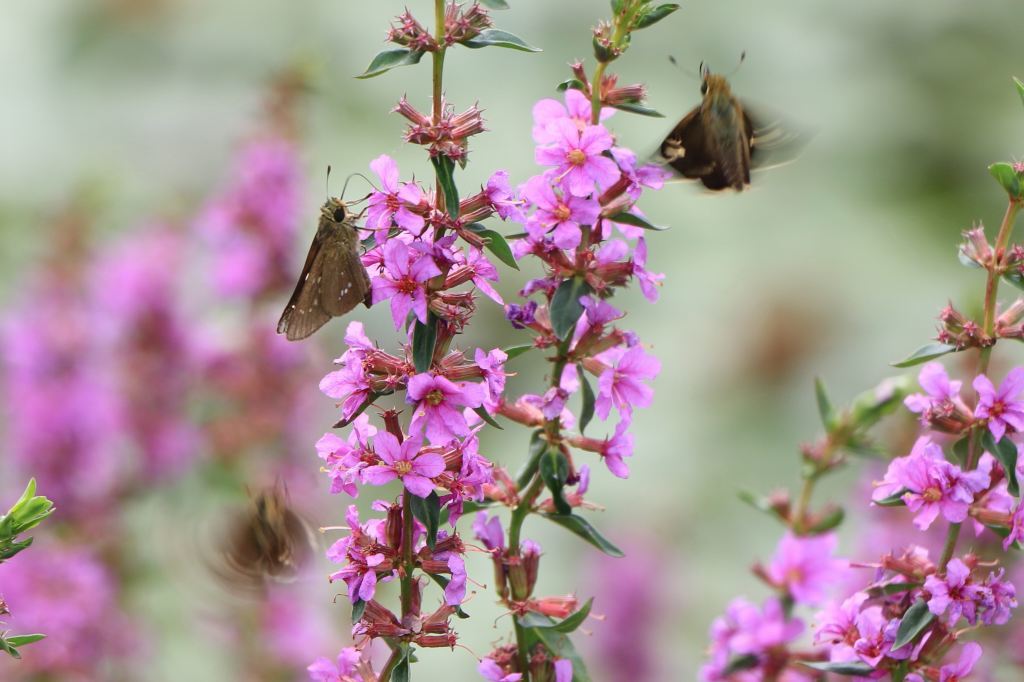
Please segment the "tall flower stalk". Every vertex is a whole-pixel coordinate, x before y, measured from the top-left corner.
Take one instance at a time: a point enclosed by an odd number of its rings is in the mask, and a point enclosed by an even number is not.
[[[936,342],[925,345],[895,367],[923,366],[918,377],[920,392],[913,392],[908,379],[888,381],[841,411],[833,408],[820,381],[816,389],[825,434],[817,443],[803,447],[804,483],[795,502],[782,492],[763,499],[747,495],[748,502],[780,519],[787,529],[769,565],[756,564],[753,572],[777,593],[760,606],[742,599],[734,600],[711,628],[711,658],[702,671],[703,680],[816,679],[823,673],[907,682],[949,682],[991,670],[978,639],[998,637],[996,628],[1007,623],[1018,603],[1014,584],[1007,579],[1005,565],[1014,559],[1002,553],[1019,547],[1024,534],[1024,505],[1020,500],[1018,449],[1024,433],[1024,367],[1014,367],[1000,380],[992,376],[992,354],[999,341],[1023,338],[1024,297],[1001,309],[997,301],[1002,280],[1024,288],[1024,247],[1012,244],[1013,225],[1023,201],[1024,164],[996,163],[989,170],[1007,193],[1008,205],[993,245],[980,225],[966,231],[959,253],[962,264],[986,271],[984,290],[979,297],[980,320],[971,319],[949,303],[940,313]],[[882,480],[875,483],[870,503],[882,507],[904,507],[919,535],[904,547],[870,547],[880,553],[852,561],[835,559],[836,538],[832,531],[843,519],[843,510],[834,506],[813,507],[815,483],[845,463],[848,453],[879,454],[866,432],[901,402],[919,417],[920,431],[909,453],[892,459]],[[936,358],[955,353],[972,354],[969,380],[953,379]],[[825,607],[814,616],[813,649],[799,642],[806,628],[794,611],[808,607]],[[962,546],[965,526],[973,531],[968,549]],[[940,529],[941,543],[930,543],[934,529]],[[1024,83],[1016,85],[1024,98]]]
[[[613,556],[620,551],[575,511],[584,506],[590,467],[573,461],[583,453],[597,454],[614,474],[625,478],[633,441],[628,432],[633,408],[649,405],[658,362],[644,351],[636,335],[615,325],[624,315],[606,301],[618,289],[636,281],[652,301],[662,276],[647,272],[644,228],[657,229],[634,207],[644,189],[661,187],[663,171],[640,163],[601,123],[617,107],[653,114],[642,106],[643,86],[619,87],[605,69],[627,49],[631,33],[669,15],[676,5],[652,6],[648,0],[615,0],[612,23],[595,28],[594,44],[598,65],[591,82],[582,63],[572,65],[572,77],[561,86],[566,101],[543,100],[534,106],[535,159],[546,169],[513,190],[505,170],[495,171],[480,190],[461,198],[454,174],[468,162],[469,137],[485,131],[480,109],[474,104],[460,113],[444,99],[443,68],[449,48],[498,46],[534,52],[522,39],[493,27],[490,13],[479,3],[463,6],[436,0],[432,33],[406,9],[394,22],[387,39],[398,46],[376,56],[362,77],[371,77],[432,55],[432,103],[427,115],[403,95],[394,110],[409,122],[404,140],[425,147],[436,176],[432,189],[404,180],[393,160],[383,155],[369,164],[381,183],[367,198],[363,262],[371,276],[373,305],[387,304],[401,343],[393,353],[366,336],[362,323],[349,322],[345,350],[319,387],[341,408],[339,427],[351,427],[346,437],[328,432],[316,445],[333,490],[355,497],[364,488],[400,481],[401,497],[372,504],[384,517],[362,522],[353,505],[328,556],[342,566],[330,579],[346,583],[353,610],[355,644],[334,660],[320,658],[309,667],[312,680],[408,680],[415,647],[455,647],[451,616],[466,617],[461,608],[466,592],[465,545],[454,525],[463,514],[478,510],[473,529],[494,562],[497,598],[514,618],[513,638],[480,660],[478,671],[490,680],[588,680],[586,669],[567,637],[590,613],[574,596],[534,596],[541,548],[522,534],[530,515],[545,516]],[[479,297],[503,306],[513,328],[530,330],[532,340],[503,348],[463,350],[459,338],[471,325]],[[498,425],[498,416],[532,428],[528,459],[515,478],[479,453],[478,431]],[[529,350],[553,350],[551,374],[541,392],[510,399],[505,395],[506,363]],[[545,277],[528,282],[520,293],[525,302],[507,304],[492,285],[499,277],[497,261],[514,269],[523,258],[539,258]],[[481,222],[492,217],[521,224],[526,233],[512,242]],[[379,673],[372,670],[367,651],[374,639],[383,639],[392,651]],[[377,584],[396,580],[401,588],[397,610],[377,601]],[[614,412],[619,423],[604,437],[583,434],[594,416],[606,421]],[[441,606],[425,607],[425,589],[433,581],[443,592]],[[482,507],[508,507],[508,527]],[[574,393],[583,397],[578,419],[566,405]],[[404,392],[405,413],[382,398]]]

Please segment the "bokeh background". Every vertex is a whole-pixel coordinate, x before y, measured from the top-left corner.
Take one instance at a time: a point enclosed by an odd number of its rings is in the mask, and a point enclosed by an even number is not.
[[[333,405],[315,386],[341,348],[342,324],[336,322],[302,346],[283,348],[268,333],[286,296],[279,288],[254,301],[218,295],[208,280],[218,244],[198,238],[206,211],[239,184],[239,154],[270,133],[292,140],[298,230],[287,257],[297,269],[324,196],[324,168],[335,166],[330,191],[382,152],[422,178],[431,172],[420,150],[400,144],[403,122],[387,113],[401,94],[427,107],[429,65],[399,69],[367,82],[353,79],[383,45],[387,23],[404,5],[385,1],[13,0],[0,9],[0,293],[5,313],[5,420],[9,446],[0,451],[0,492],[11,501],[32,473],[59,510],[37,533],[39,544],[5,567],[0,584],[17,616],[17,590],[34,591],[56,622],[50,639],[75,631],[86,652],[27,646],[22,665],[0,659],[0,679],[293,680],[311,655],[333,656],[345,641],[350,611],[324,579],[326,564],[267,604],[229,593],[208,576],[221,522],[246,501],[245,490],[282,476],[316,525],[340,524],[347,499],[329,497],[312,445],[334,419]],[[637,454],[626,482],[596,470],[590,498],[608,508],[594,522],[631,555],[612,563],[559,529],[531,521],[526,532],[547,549],[539,593],[598,594],[595,610],[611,616],[583,639],[595,681],[693,679],[705,647],[707,626],[733,594],[764,595],[748,566],[771,553],[780,528],[737,500],[736,492],[795,485],[799,445],[818,431],[811,381],[820,374],[839,403],[895,372],[888,365],[931,337],[936,312],[950,297],[970,310],[980,296],[980,278],[955,262],[958,233],[976,220],[997,226],[1004,199],[985,166],[1024,155],[1024,111],[1009,76],[1024,76],[1024,5],[1011,1],[756,2],[693,3],[641,34],[614,68],[624,82],[644,81],[663,120],[619,114],[610,122],[621,143],[647,154],[699,97],[697,80],[668,63],[671,54],[690,72],[702,60],[727,73],[745,49],[747,62],[730,78],[736,90],[817,132],[795,164],[757,175],[751,192],[716,197],[679,183],[644,198],[647,215],[672,230],[651,236],[651,268],[668,275],[657,306],[629,298],[630,323],[663,362],[654,405],[636,416]],[[498,49],[451,51],[446,66],[446,94],[459,110],[479,101],[491,133],[477,137],[460,186],[470,188],[501,166],[518,181],[533,174],[530,107],[568,76],[567,62],[589,56],[589,28],[609,10],[599,0],[512,0],[512,10],[494,13],[497,25],[544,49],[537,55]],[[134,442],[122,422],[105,422],[106,395],[120,392],[130,407],[179,424],[156,465],[152,443]],[[509,627],[485,590],[480,590],[461,629],[464,644],[481,654]],[[468,652],[422,651],[418,679],[475,680]],[[38,381],[11,379],[24,366],[76,373],[78,393],[53,392],[32,410],[25,406]],[[526,449],[525,430],[488,434],[483,453],[514,468]],[[510,343],[500,311],[484,306],[471,342],[486,348]],[[864,468],[857,463],[822,494],[864,506]],[[147,307],[162,286],[176,297],[165,320],[146,320]],[[525,356],[515,367],[520,389],[540,380],[543,364]],[[606,659],[625,648],[646,660],[628,676]],[[390,337],[384,308],[361,313],[371,332]],[[512,296],[527,274],[513,272],[498,289]],[[198,398],[178,384],[194,375],[207,383]],[[84,421],[87,429],[57,443],[63,425]],[[51,658],[79,672],[36,673]],[[151,323],[166,354],[146,354]],[[487,559],[476,558],[469,573],[486,582]],[[72,364],[45,368],[54,347]],[[411,11],[429,18],[429,2],[410,0]],[[111,319],[136,324],[127,335]],[[168,242],[146,241],[158,230]],[[848,532],[844,551],[857,552]]]

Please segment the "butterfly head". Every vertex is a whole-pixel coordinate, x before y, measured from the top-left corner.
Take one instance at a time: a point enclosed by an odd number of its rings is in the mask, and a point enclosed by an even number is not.
[[[321,212],[322,216],[336,223],[343,223],[349,218],[351,214],[346,203],[340,199],[336,198],[329,198],[321,208]]]

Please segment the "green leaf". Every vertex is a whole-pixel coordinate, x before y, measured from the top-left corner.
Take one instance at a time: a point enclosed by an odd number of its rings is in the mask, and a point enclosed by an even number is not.
[[[491,426],[500,430],[504,430],[500,423],[495,420],[492,415],[490,415],[484,407],[480,407],[476,408],[473,408],[475,413],[486,423]]]
[[[409,657],[413,648],[409,647],[409,649],[402,657],[398,663],[394,668],[391,675],[391,682],[410,682],[411,677]]]
[[[903,495],[910,491],[904,488],[887,497],[880,500],[873,501],[875,505],[885,507],[905,506],[905,503],[903,499]]]
[[[553,297],[550,306],[550,315],[553,331],[559,339],[565,339],[573,330],[577,322],[583,313],[583,307],[580,301],[581,296],[593,294],[593,290],[583,277],[577,276],[561,282]]]
[[[425,325],[417,320],[414,327],[412,347],[414,365],[417,372],[422,373],[427,372],[431,366],[435,349],[438,319],[433,312],[428,312],[428,319]]]
[[[352,606],[352,621],[353,625],[359,622],[363,616],[366,608],[366,602],[359,598]]]
[[[480,223],[474,223],[467,226],[467,229],[485,239],[485,247],[490,251],[503,263],[514,269],[519,270],[518,264],[505,237],[496,231],[485,228]]]
[[[640,216],[626,211],[624,211],[608,218],[610,221],[629,225],[655,231],[664,231],[669,228],[655,225]]]
[[[518,619],[520,624],[526,629],[526,648],[531,651],[539,641],[556,657],[568,659],[573,663],[573,682],[591,682],[585,663],[576,651],[571,641],[567,635],[551,628],[552,620],[539,614],[529,613]]]
[[[366,79],[380,75],[393,68],[417,64],[423,56],[423,52],[410,50],[406,48],[397,48],[383,51],[377,54],[364,72],[355,78]]]
[[[19,647],[39,641],[46,638],[46,635],[42,634],[30,634],[26,635],[21,635],[8,637],[6,640],[11,646]]]
[[[421,498],[415,495],[410,496],[411,507],[414,517],[424,524],[427,533],[426,538],[428,547],[433,550],[435,546],[440,518],[441,504],[436,491],[432,491],[426,498]]]
[[[839,662],[815,661],[800,661],[801,664],[816,670],[827,672],[839,675],[859,677],[866,677],[875,672],[874,668],[868,664],[861,661]]]
[[[820,377],[815,377],[814,384],[816,401],[819,414],[823,425],[828,432],[834,427],[835,421],[835,411],[829,398],[824,384]]]
[[[895,582],[869,588],[866,591],[870,598],[877,598],[885,596],[889,596],[912,590],[921,587],[922,583],[918,582]]]
[[[583,82],[576,78],[572,78],[558,84],[555,89],[559,92],[564,92],[569,89],[583,90],[585,86]]]
[[[487,29],[482,31],[476,36],[461,44],[474,49],[490,46],[495,46],[509,48],[529,52],[541,52],[540,48],[535,47],[530,45],[514,34],[498,29]]]
[[[509,5],[507,4],[506,0],[478,0],[479,4],[480,4],[489,8],[492,9],[502,10],[509,9]]]
[[[621,557],[625,556],[621,550],[604,537],[584,518],[573,514],[549,514],[543,513],[542,516],[567,529],[591,544],[607,555],[614,557]]]
[[[1008,438],[1004,436],[997,444],[990,431],[986,429],[982,436],[982,444],[985,450],[997,458],[1002,465],[1007,477],[1008,485],[1008,490],[1014,497],[1019,497],[1020,491],[1016,468],[1018,454],[1016,445]]]
[[[1021,184],[1019,176],[1011,164],[1004,162],[1000,162],[989,165],[989,172],[1003,188],[1011,198],[1017,199],[1021,197]]]
[[[639,30],[653,25],[679,9],[679,4],[671,3],[648,8],[638,13],[638,17],[634,25],[633,30]]]
[[[15,647],[10,645],[6,639],[0,634],[0,651],[4,651],[17,660],[21,658],[20,654]]]
[[[749,491],[744,490],[740,490],[737,494],[740,500],[746,503],[755,509],[788,523],[786,517],[776,508],[772,505],[768,499],[757,495]]]
[[[1014,83],[1020,97],[1024,104],[1024,82],[1014,77],[1012,79]]]
[[[533,344],[524,344],[522,345],[513,346],[502,349],[506,353],[508,361],[536,348]]]
[[[454,181],[454,161],[450,158],[446,156],[437,156],[431,158],[431,162],[435,169],[435,173],[437,180],[441,187],[445,197],[446,209],[451,218],[457,218],[459,214],[459,197],[457,188]]]
[[[922,599],[918,599],[905,613],[898,627],[896,638],[890,649],[896,650],[915,640],[928,626],[935,617],[928,608],[927,602]]]
[[[551,626],[550,629],[567,634],[574,631],[585,621],[591,610],[593,598],[590,598],[579,610],[557,623]]]
[[[664,118],[663,114],[651,108],[636,103],[626,102],[608,105],[611,107],[623,111],[649,117]]]
[[[862,436],[851,436],[846,442],[842,444],[842,449],[859,456],[873,458],[883,458],[886,454],[884,450],[878,446],[872,443]]]
[[[546,449],[539,462],[539,468],[540,474],[551,494],[555,508],[561,514],[567,515],[572,513],[572,508],[564,496],[564,489],[568,475],[568,460],[558,447],[552,446]]]
[[[1024,275],[1018,269],[1014,268],[1006,272],[1003,276],[1003,280],[1020,289],[1024,290]]]
[[[586,372],[581,362],[578,367],[581,390],[582,405],[579,420],[579,430],[581,434],[584,433],[586,427],[591,421],[595,412],[595,395],[586,375]]]
[[[544,433],[542,429],[537,429],[531,435],[529,446],[529,457],[521,470],[517,476],[517,485],[519,489],[525,489],[539,466],[540,459],[547,448],[547,441],[543,437]]]
[[[949,344],[935,342],[923,346],[914,351],[913,353],[903,360],[891,363],[893,367],[904,368],[914,366],[942,356],[957,351],[957,347]]]
[[[740,656],[734,657],[726,666],[722,672],[722,676],[727,678],[738,672],[756,667],[759,663],[758,657],[752,653]]]
[[[845,517],[845,513],[842,507],[836,507],[833,510],[807,529],[809,534],[821,534],[829,531],[839,526],[843,521]]]

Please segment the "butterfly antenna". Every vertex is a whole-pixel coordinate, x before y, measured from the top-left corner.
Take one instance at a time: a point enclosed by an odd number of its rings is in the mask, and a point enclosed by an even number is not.
[[[669,55],[668,58],[671,64],[688,76],[695,79],[699,80],[700,76],[689,70],[682,67],[673,55]]]
[[[329,188],[329,180],[332,168],[331,165],[328,165],[327,168],[325,180],[325,194],[327,199],[331,198],[330,197]]]
[[[740,68],[743,64],[745,60],[746,54],[745,49],[741,54],[738,62],[736,66],[729,75],[729,78],[736,73]]]
[[[365,180],[369,185],[375,189],[377,189],[371,180],[361,173],[356,172],[350,174],[346,179],[345,183],[343,186],[341,197],[343,199],[347,186],[349,182],[352,178],[357,176]]]

